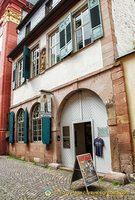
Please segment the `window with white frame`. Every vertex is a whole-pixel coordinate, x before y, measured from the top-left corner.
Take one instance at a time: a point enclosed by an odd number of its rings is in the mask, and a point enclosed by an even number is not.
[[[24,111],[25,110],[21,109],[18,114],[17,119],[17,136],[18,142],[23,142],[24,140]]]
[[[23,60],[20,60],[18,63],[18,86],[20,86],[23,82],[24,81],[23,74]]]
[[[41,138],[42,128],[42,123],[40,115],[40,104],[36,104],[33,109],[32,114],[32,132],[33,142],[36,142],[41,141],[42,137]]]
[[[39,47],[36,47],[32,52],[32,56],[31,54],[32,60],[31,58],[32,65],[31,72],[32,70],[31,74],[31,77],[33,77],[39,74]]]
[[[86,46],[91,43],[91,35],[92,33],[90,19],[90,13],[88,8],[87,7],[83,9],[78,13],[77,14],[76,16],[75,14],[74,21],[74,26],[75,40],[75,44],[76,50],[78,50]]]
[[[60,48],[59,35],[59,31],[58,30],[51,35],[50,36],[50,64],[51,66],[55,64],[60,61]]]

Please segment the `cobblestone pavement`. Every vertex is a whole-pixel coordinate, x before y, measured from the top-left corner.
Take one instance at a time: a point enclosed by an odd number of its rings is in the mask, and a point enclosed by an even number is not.
[[[58,200],[114,200],[135,200],[135,185],[131,184],[128,184],[124,186],[115,186],[111,183],[106,182],[104,181],[99,183],[95,183],[91,185],[88,189],[89,189],[89,194],[86,193],[82,181],[77,181],[72,184],[72,189],[70,189],[70,182],[72,173],[67,171],[59,170],[53,170],[37,166],[30,163],[25,162],[18,160],[13,159],[9,159],[5,156],[0,156],[0,200]],[[52,192],[51,196],[47,197],[44,193],[48,188]],[[107,190],[110,193],[106,194]]]

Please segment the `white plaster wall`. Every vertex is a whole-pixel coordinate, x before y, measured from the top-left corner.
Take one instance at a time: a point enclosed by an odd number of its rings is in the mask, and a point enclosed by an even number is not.
[[[135,40],[135,0],[112,0],[112,11],[114,23],[116,38],[117,36],[117,47],[119,56],[123,55],[132,50],[133,50],[133,40]]]
[[[39,92],[41,89],[46,90],[50,90],[56,87],[64,84],[71,81],[83,76],[89,73],[99,69],[103,67],[102,56],[101,44],[100,40],[99,40],[89,47],[83,50],[72,56],[70,56],[55,66],[46,71],[45,73],[30,81],[19,88],[13,91],[12,102],[12,106],[20,103],[35,96],[40,94]]]
[[[24,39],[25,35],[25,28],[24,26],[18,34],[17,43],[19,43]]]
[[[42,5],[38,10],[32,17],[30,21],[31,21],[31,31],[45,16],[45,4],[42,4]]]

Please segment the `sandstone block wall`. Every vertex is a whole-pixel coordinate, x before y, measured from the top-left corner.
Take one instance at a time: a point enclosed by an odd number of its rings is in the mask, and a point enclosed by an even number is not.
[[[135,1],[133,0],[112,0],[112,11],[114,23],[115,32],[117,40],[117,45],[118,55],[120,56],[125,54],[128,52],[133,50],[134,44],[133,46],[133,41],[135,41]]]

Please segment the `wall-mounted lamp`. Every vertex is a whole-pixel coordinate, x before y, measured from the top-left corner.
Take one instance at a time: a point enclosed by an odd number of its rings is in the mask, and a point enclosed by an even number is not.
[[[113,107],[114,103],[114,100],[112,99],[106,99],[105,102],[106,107],[108,108]]]

